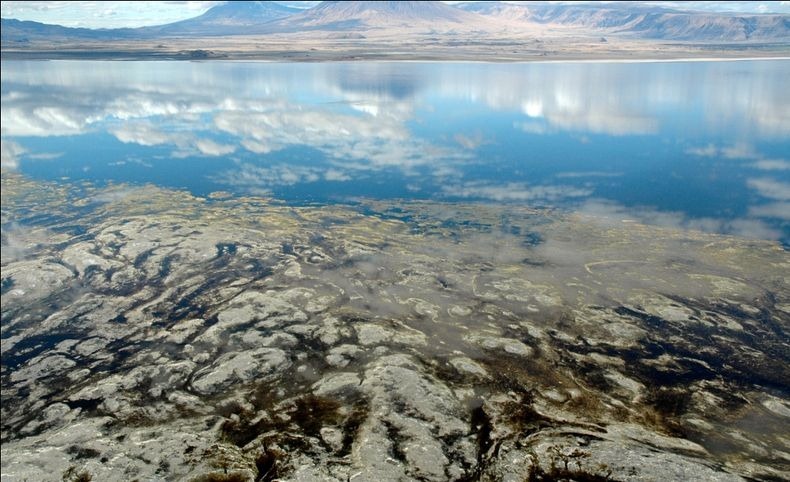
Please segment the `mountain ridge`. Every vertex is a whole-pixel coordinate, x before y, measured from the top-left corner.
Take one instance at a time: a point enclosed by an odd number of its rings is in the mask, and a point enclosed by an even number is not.
[[[646,39],[692,41],[790,40],[790,15],[778,14],[749,14],[696,12],[676,10],[658,6],[634,4],[622,5],[616,2],[611,4],[554,4],[538,2],[526,4],[510,4],[502,2],[467,2],[457,4],[457,8],[475,12],[483,16],[504,20],[556,25],[597,30],[604,34],[629,35]]]
[[[235,1],[217,5],[197,17],[168,24],[136,28],[108,29],[73,28],[37,22],[2,18],[2,48],[21,47],[50,40],[147,40],[171,38],[233,37],[241,35],[302,34],[319,31],[328,32],[336,38],[363,38],[359,32],[367,31],[392,37],[405,33],[423,35],[475,33],[476,37],[521,38],[549,28],[565,34],[620,36],[624,38],[690,42],[790,42],[790,14],[738,14],[682,11],[642,4],[559,4],[540,2],[525,4],[512,4],[500,2],[469,2],[451,5],[436,1],[325,1],[309,9],[302,10],[267,1]]]

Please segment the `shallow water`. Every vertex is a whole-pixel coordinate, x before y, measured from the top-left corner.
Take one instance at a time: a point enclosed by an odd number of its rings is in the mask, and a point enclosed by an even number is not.
[[[186,189],[201,196],[220,189],[237,194],[263,194],[297,203],[346,201],[361,197],[382,199],[483,200],[538,206],[558,206],[611,217],[789,242],[788,218],[790,195],[790,95],[786,89],[790,60],[723,62],[466,64],[462,63],[336,63],[322,64],[244,63],[9,61],[2,63],[2,136],[6,144],[3,162],[36,179],[62,178],[155,184]]]
[[[787,62],[496,65],[380,63],[306,65],[225,63],[3,62],[2,285],[2,471],[4,480],[328,480],[744,480],[784,480],[790,476],[790,298],[787,241],[787,94],[778,87]]]

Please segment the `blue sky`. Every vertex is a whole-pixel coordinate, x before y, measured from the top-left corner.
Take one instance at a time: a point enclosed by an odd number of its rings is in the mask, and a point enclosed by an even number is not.
[[[2,17],[36,21],[74,27],[103,28],[133,27],[162,24],[185,19],[199,15],[220,2],[215,1],[50,1],[3,1],[0,5]],[[676,8],[715,11],[747,12],[758,13],[765,12],[790,13],[790,1],[753,1],[707,2],[698,1],[686,2],[644,2]],[[284,1],[279,3],[306,8],[319,2]]]

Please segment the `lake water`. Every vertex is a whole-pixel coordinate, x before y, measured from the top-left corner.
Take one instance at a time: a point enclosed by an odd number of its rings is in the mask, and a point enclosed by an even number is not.
[[[200,196],[216,191],[270,196],[295,204],[355,201],[359,198],[505,202],[527,206],[552,206],[655,224],[790,242],[790,61],[767,61],[640,63],[533,63],[529,64],[399,63],[341,63],[319,64],[251,63],[8,61],[2,63],[2,117],[3,165],[33,178],[158,185],[186,189]]]
[[[790,238],[790,61],[505,64],[419,63],[39,62],[2,62],[1,359],[0,467],[4,481],[29,480],[306,480],[371,482],[397,480],[787,480],[790,424],[790,292],[787,281]]]

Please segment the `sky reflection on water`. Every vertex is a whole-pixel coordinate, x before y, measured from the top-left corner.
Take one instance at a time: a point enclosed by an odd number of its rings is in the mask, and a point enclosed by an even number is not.
[[[2,168],[15,169],[35,178],[151,183],[188,189],[201,196],[217,190],[272,196],[296,203],[348,201],[358,197],[490,201],[570,208],[610,217],[790,242],[790,89],[785,88],[790,69],[789,61],[638,63],[545,63],[521,64],[405,63],[337,63],[319,64],[245,63],[9,61],[2,63]]]

